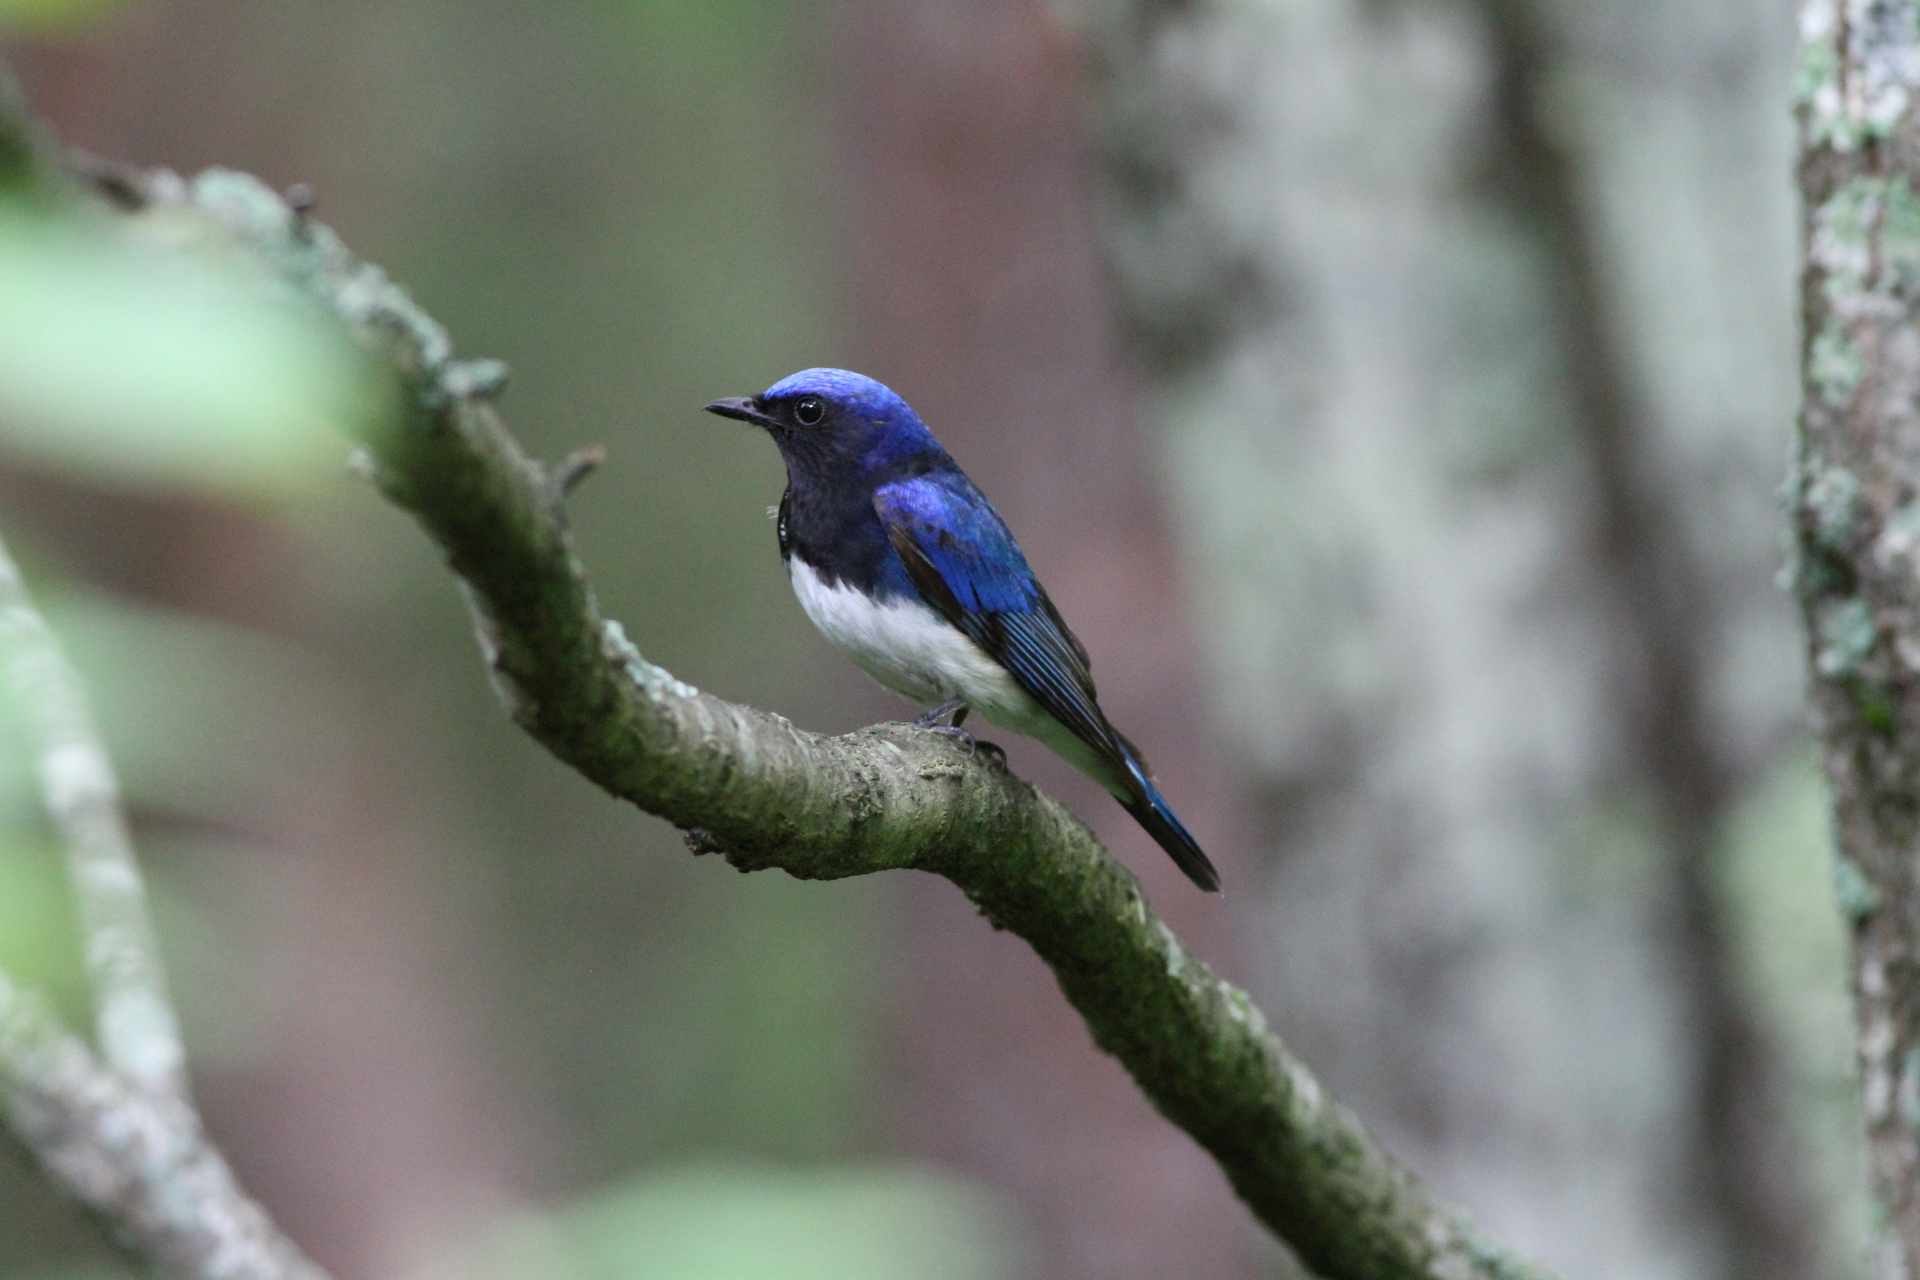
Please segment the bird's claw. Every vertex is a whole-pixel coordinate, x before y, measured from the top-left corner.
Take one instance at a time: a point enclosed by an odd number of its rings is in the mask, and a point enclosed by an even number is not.
[[[1007,762],[1005,750],[995,743],[977,739],[969,732],[957,726],[947,725],[931,725],[927,727],[934,733],[951,738],[965,748],[969,760],[977,754],[983,755],[996,767],[1005,769]]]
[[[949,725],[924,725],[931,732],[952,739],[964,747],[969,757],[973,755],[978,744],[972,734],[960,727]]]

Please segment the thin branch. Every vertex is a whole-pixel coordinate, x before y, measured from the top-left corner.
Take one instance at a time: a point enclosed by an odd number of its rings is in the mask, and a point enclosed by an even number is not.
[[[326,1280],[326,1275],[275,1228],[262,1210],[239,1190],[226,1163],[206,1138],[192,1109],[182,1099],[138,1089],[98,1061],[82,1041],[65,1031],[42,1004],[0,972],[0,1107],[11,1131],[62,1189],[101,1218],[118,1244],[136,1256],[192,1280]]]
[[[121,810],[114,773],[92,723],[83,687],[27,593],[18,568],[0,543],[0,678],[34,733],[47,806],[64,839],[81,923],[104,1063],[59,1025],[42,1003],[0,971],[0,1107],[8,1128],[61,1188],[101,1218],[115,1242],[139,1258],[195,1280],[327,1280],[239,1189],[219,1152],[207,1140],[184,1088],[184,1054],[148,917],[142,881]]]
[[[485,396],[468,385],[443,330],[375,267],[356,260],[324,226],[299,219],[271,189],[243,174],[211,170],[187,182],[156,175],[147,198],[201,210],[331,311],[398,372],[406,392],[400,423],[368,443],[366,472],[438,542],[465,590],[495,688],[512,717],[542,744],[606,790],[686,829],[697,852],[719,852],[742,871],[778,867],[799,878],[829,879],[907,867],[950,878],[996,927],[1019,933],[1049,965],[1100,1046],[1119,1058],[1157,1107],[1209,1149],[1252,1210],[1328,1280],[1406,1280],[1438,1276],[1514,1280],[1545,1275],[1492,1245],[1396,1164],[1273,1035],[1247,995],[1213,976],[1153,913],[1134,879],[1063,806],[1007,773],[970,762],[945,737],[889,724],[834,738],[807,733],[776,716],[705,695],[645,660],[616,622],[603,618],[572,546],[548,470],[522,452]]]
[[[148,912],[143,880],[123,815],[114,771],[95,727],[83,685],[28,596],[23,579],[4,544],[0,542],[0,679],[31,733],[46,807],[63,840],[84,943],[85,967],[91,983],[99,1044],[106,1062],[132,1084],[157,1095],[185,1097],[185,1058]]]
[[[576,449],[550,471],[549,486],[554,502],[563,501],[583,481],[606,463],[606,449],[599,445],[590,445]]]

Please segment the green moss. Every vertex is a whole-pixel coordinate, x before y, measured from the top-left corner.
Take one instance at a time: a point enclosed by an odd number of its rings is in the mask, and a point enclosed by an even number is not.
[[[1855,676],[1848,681],[1848,691],[1857,712],[1868,730],[1882,737],[1891,738],[1897,730],[1897,714],[1893,702],[1884,689],[1873,683]]]

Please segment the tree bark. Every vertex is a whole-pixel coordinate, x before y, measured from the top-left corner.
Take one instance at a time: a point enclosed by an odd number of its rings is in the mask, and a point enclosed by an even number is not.
[[[1920,874],[1920,456],[1920,199],[1913,184],[1920,171],[1920,12],[1912,2],[1809,0],[1801,6],[1800,182],[1803,201],[1803,397],[1799,451],[1789,497],[1794,536],[1793,582],[1805,615],[1813,697],[1835,809],[1837,892],[1851,923],[1859,1063],[1874,1192],[1884,1211],[1877,1275],[1920,1277]]]

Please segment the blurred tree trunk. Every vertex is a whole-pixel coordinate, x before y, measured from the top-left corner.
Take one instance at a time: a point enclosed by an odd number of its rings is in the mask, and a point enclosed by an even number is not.
[[[1091,651],[1105,706],[1151,758],[1165,790],[1222,869],[1228,903],[1243,901],[1253,882],[1232,797],[1233,770],[1207,736],[1197,643],[1151,459],[1139,434],[1136,380],[1121,355],[1102,289],[1081,110],[1082,52],[1038,0],[855,0],[841,12],[832,65],[851,195],[847,247],[853,258],[860,354],[851,364],[882,376],[913,403],[1007,517],[1055,600]],[[913,884],[908,915],[913,963],[896,1017],[898,1134],[910,1148],[950,1160],[1010,1189],[1033,1220],[1041,1253],[1036,1273],[1067,1280],[1215,1279],[1272,1273],[1275,1252],[1196,1145],[1163,1122],[1061,1006],[1050,976],[1021,942],[987,930],[948,885]],[[1069,802],[1139,874],[1171,925],[1228,977],[1235,972],[1231,930],[1217,900],[1198,895],[1106,795],[1030,744],[1006,740],[1018,770]],[[898,717],[900,704],[875,698],[870,715]]]
[[[1754,126],[1784,108],[1785,29],[1769,44],[1761,5],[1604,5],[1560,12],[1530,1],[1355,3],[1323,5],[1141,3],[1098,11],[1109,258],[1138,353],[1156,372],[1164,451],[1214,618],[1215,701],[1260,780],[1270,862],[1263,991],[1280,1027],[1409,1159],[1523,1247],[1580,1276],[1812,1277],[1823,1268],[1767,1040],[1744,1005],[1714,867],[1729,809],[1783,743],[1796,711],[1789,618],[1771,590],[1771,478],[1791,393],[1776,375],[1734,385],[1725,370],[1785,362],[1785,322],[1757,329],[1743,308],[1785,307],[1770,241],[1687,209],[1724,202],[1786,220],[1765,161],[1786,159]],[[1726,126],[1717,141],[1688,135],[1694,119]]]

